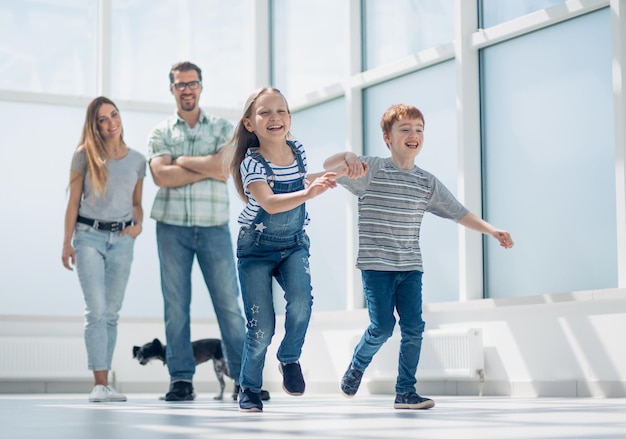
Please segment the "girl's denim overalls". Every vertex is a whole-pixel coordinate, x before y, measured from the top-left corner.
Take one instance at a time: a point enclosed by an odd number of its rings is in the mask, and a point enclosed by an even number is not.
[[[306,212],[304,203],[291,210],[271,215],[261,208],[251,225],[242,227],[239,233],[237,246],[238,269],[246,320],[247,333],[244,344],[240,382],[241,387],[257,393],[261,391],[263,369],[267,350],[275,331],[275,315],[272,288],[273,276],[285,292],[286,307],[285,318],[285,334],[277,353],[278,360],[283,363],[293,363],[299,360],[310,318],[313,299],[309,266],[309,239],[304,230]],[[275,194],[292,192],[304,189],[305,173],[303,161],[298,150],[292,143],[288,142],[295,155],[301,178],[288,182],[278,182],[271,167],[259,153],[252,156],[264,166],[267,174],[267,180]]]

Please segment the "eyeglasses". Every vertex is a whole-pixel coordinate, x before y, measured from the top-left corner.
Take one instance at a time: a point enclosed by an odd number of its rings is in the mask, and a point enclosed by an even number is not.
[[[201,81],[192,81],[190,82],[185,82],[173,83],[172,82],[171,87],[175,88],[178,91],[182,91],[186,88],[188,88],[191,90],[195,90],[199,88],[201,84]]]

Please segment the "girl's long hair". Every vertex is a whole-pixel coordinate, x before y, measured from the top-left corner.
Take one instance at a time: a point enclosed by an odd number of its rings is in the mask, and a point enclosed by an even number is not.
[[[270,87],[264,87],[253,92],[247,100],[244,109],[243,115],[237,125],[233,137],[227,146],[230,154],[230,173],[232,174],[235,186],[239,195],[244,202],[248,202],[248,198],[245,193],[240,170],[240,166],[244,159],[249,148],[260,146],[257,135],[253,132],[249,132],[244,125],[244,120],[252,117],[255,103],[260,96],[266,93],[276,93],[283,97],[287,106],[288,113],[290,111],[286,100],[278,89]]]
[[[100,196],[106,194],[108,173],[107,162],[110,158],[106,148],[104,140],[99,130],[98,123],[98,111],[103,104],[111,104],[119,113],[119,110],[113,101],[106,97],[101,96],[92,100],[87,107],[85,120],[79,144],[78,143],[77,151],[85,150],[87,164],[90,175],[90,180],[96,194]],[[123,138],[123,128],[121,134],[121,143],[125,144]]]

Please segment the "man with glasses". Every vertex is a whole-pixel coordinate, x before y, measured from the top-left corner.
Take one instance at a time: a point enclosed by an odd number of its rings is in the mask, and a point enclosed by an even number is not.
[[[195,398],[192,382],[196,364],[190,338],[191,275],[194,258],[197,259],[212,301],[221,334],[223,350],[230,375],[238,383],[245,330],[245,325],[238,298],[239,294],[231,237],[228,225],[229,217],[229,202],[226,182],[228,175],[220,153],[225,144],[231,139],[234,130],[232,124],[224,119],[206,113],[198,106],[202,88],[202,75],[199,67],[189,61],[174,64],[169,74],[170,90],[176,101],[177,109],[175,114],[155,127],[148,137],[148,158],[154,182],[159,187],[150,216],[157,221],[156,228],[167,343],[166,358],[170,376],[170,388],[165,397],[166,401],[189,401]]]

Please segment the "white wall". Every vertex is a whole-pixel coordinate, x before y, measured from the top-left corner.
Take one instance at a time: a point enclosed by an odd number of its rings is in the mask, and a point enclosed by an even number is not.
[[[478,327],[482,328],[485,351],[485,376],[484,395],[587,397],[626,397],[626,354],[622,338],[626,330],[626,288],[528,297],[429,304],[424,308],[427,330]],[[368,322],[366,310],[347,312],[314,312],[301,361],[309,392],[336,392],[342,375],[350,360],[353,347],[352,340],[364,330]],[[115,376],[119,389],[128,392],[163,393],[168,385],[167,369],[159,364],[141,366],[131,358],[132,346],[142,344],[156,337],[164,340],[162,320],[154,318],[122,318],[114,362]],[[81,338],[83,321],[77,317],[37,317],[1,316],[0,321],[0,337],[40,337],[63,336]],[[0,392],[86,391],[89,387],[89,373],[79,378],[81,385],[70,382],[44,383],[43,377],[38,380],[0,379]],[[452,394],[473,395],[478,394],[478,383],[473,381],[419,381],[417,391],[430,395]],[[268,353],[264,377],[264,388],[280,393],[280,377],[276,365],[275,354],[282,332],[282,321],[279,317],[276,335]],[[216,392],[217,383],[210,365],[200,365],[194,383],[201,392]],[[192,338],[219,337],[215,320],[197,320],[193,323]],[[362,393],[368,392],[366,372]],[[393,393],[393,383],[389,382],[387,388],[389,393]],[[232,390],[232,383],[227,383],[227,394]]]

